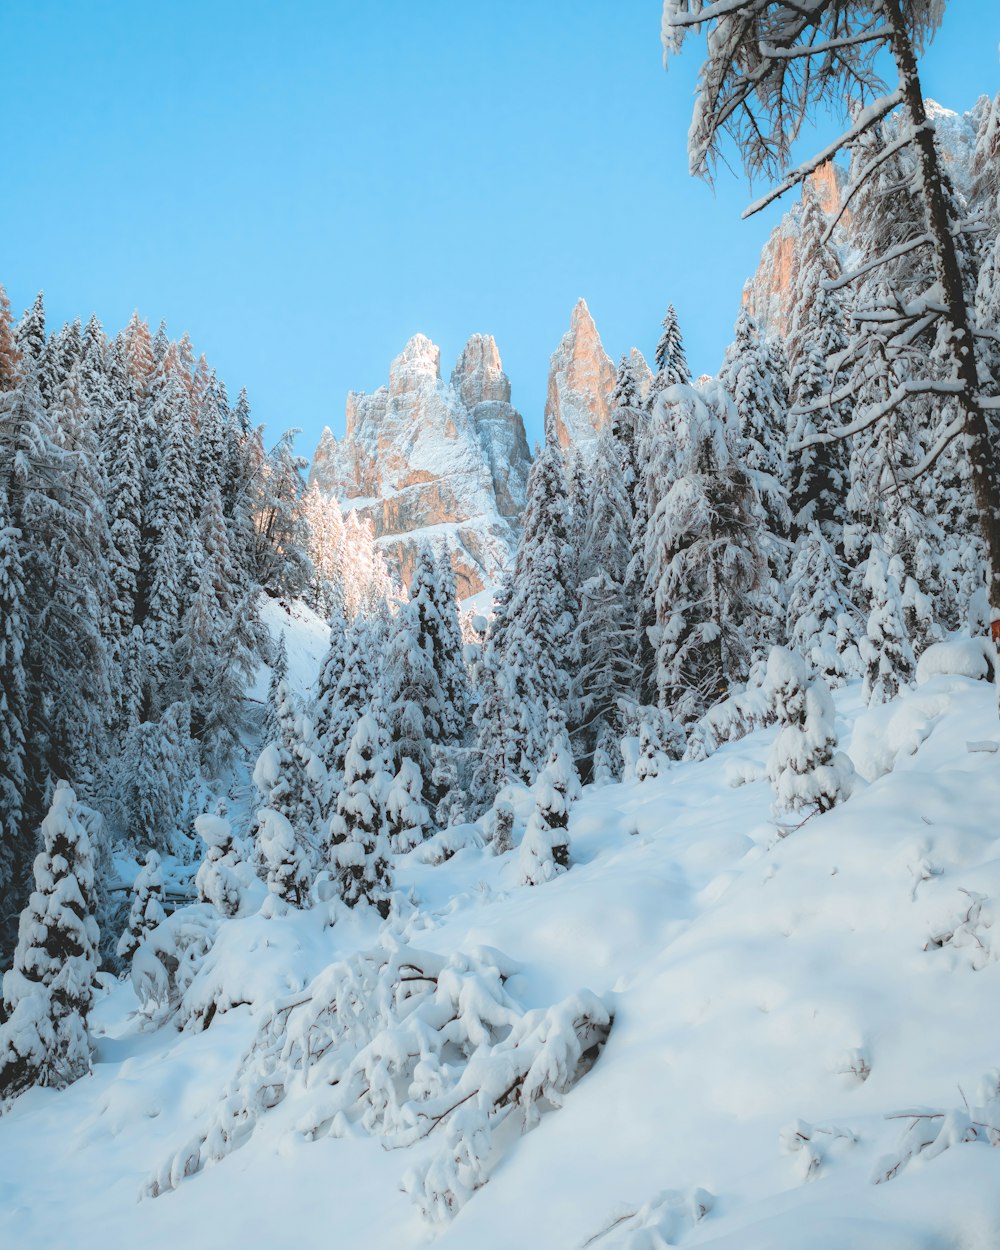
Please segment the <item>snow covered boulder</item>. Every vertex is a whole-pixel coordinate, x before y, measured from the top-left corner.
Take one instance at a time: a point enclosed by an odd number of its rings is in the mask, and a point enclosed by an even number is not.
[[[959,676],[990,682],[995,682],[997,665],[997,652],[992,642],[983,636],[965,639],[956,639],[931,645],[921,655],[916,668],[916,683],[921,687],[933,677],[944,675]]]

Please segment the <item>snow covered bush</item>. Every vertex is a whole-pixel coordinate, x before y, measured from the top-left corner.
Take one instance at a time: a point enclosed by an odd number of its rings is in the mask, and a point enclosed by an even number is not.
[[[997,659],[996,648],[988,638],[975,637],[968,639],[955,639],[930,645],[921,655],[916,666],[916,683],[920,687],[936,675],[956,675],[993,683],[996,679]]]
[[[90,1071],[91,1055],[87,1032],[87,1018],[92,999],[99,935],[94,912],[95,883],[92,851],[86,828],[78,815],[75,794],[66,781],[58,781],[41,828],[42,848],[34,862],[35,888],[21,916],[13,966],[3,977],[4,1022],[0,1027],[0,1099],[8,1099],[37,1084],[62,1088]]]
[[[185,995],[196,977],[211,949],[222,919],[217,909],[207,902],[180,908],[149,933],[133,954],[130,975],[132,985],[143,1011],[161,1023],[179,1010]],[[187,1016],[178,1018],[178,1028],[189,1022]]]
[[[163,881],[160,858],[156,850],[150,850],[146,856],[144,865],[137,875],[133,888],[133,897],[127,927],[120,937],[116,953],[124,960],[130,960],[139,946],[150,932],[166,918],[161,902]]]
[[[363,951],[330,966],[305,991],[277,1001],[261,1021],[257,1035],[207,1129],[167,1161],[147,1183],[146,1194],[154,1197],[171,1189],[213,1160],[220,1160],[251,1139],[258,1122],[275,1106],[291,1100],[301,1108],[295,1131],[307,1141],[356,1129],[385,1139],[388,1147],[410,1146],[439,1130],[439,1149],[406,1174],[403,1184],[428,1219],[450,1218],[486,1181],[498,1149],[512,1138],[497,1131],[510,1120],[530,1129],[547,1107],[559,1107],[569,1089],[595,1062],[613,1021],[603,1002],[585,990],[552,1007],[526,1010],[507,992],[506,981],[518,968],[489,948],[445,956],[397,946]]]
[[[780,728],[769,757],[768,772],[774,791],[774,812],[824,812],[850,796],[853,786],[854,771],[850,760],[836,749],[833,702],[827,687],[818,677],[810,679],[802,658],[785,648],[774,647],[769,656],[766,680]]]
[[[195,818],[195,829],[207,845],[206,856],[196,875],[196,886],[201,900],[213,905],[222,917],[233,917],[239,913],[245,894],[254,874],[242,853],[242,849],[233,836],[230,824],[224,817],[205,813]]]

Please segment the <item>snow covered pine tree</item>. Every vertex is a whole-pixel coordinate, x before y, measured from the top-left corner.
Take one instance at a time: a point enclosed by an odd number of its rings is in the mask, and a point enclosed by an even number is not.
[[[87,829],[78,815],[75,794],[65,781],[59,781],[41,828],[43,846],[34,863],[35,888],[21,917],[13,967],[3,975],[3,996],[7,1019],[0,1027],[0,1099],[9,1099],[34,1084],[64,1087],[90,1071],[91,1055],[86,1023],[92,999],[99,935],[94,912],[95,868]]]

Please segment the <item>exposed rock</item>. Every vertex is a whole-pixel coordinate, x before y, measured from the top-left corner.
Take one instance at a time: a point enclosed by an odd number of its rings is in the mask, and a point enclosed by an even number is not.
[[[347,508],[354,507],[373,520],[380,545],[408,583],[419,541],[443,542],[450,553],[461,598],[475,594],[494,581],[508,562],[516,541],[517,522],[525,502],[527,477],[531,460],[522,419],[510,403],[510,387],[492,336],[474,335],[465,346],[448,384],[440,378],[440,349],[423,335],[416,335],[390,365],[389,385],[372,393],[352,392],[347,397],[346,435],[339,442],[328,429],[324,431],[309,476]]]
[[[572,445],[583,448],[594,439],[610,418],[611,400],[617,370],[603,347],[594,322],[585,301],[581,298],[573,309],[569,328],[551,358],[544,418],[546,439],[566,448]]]
[[[764,246],[757,270],[744,286],[743,300],[761,327],[784,337],[790,329],[791,305],[791,286],[796,268],[801,204],[797,203],[785,215]],[[969,194],[971,160],[974,149],[978,117],[976,108],[962,116],[928,99],[927,113],[934,126],[943,163],[959,192]],[[809,178],[824,212],[830,218],[838,210],[847,181],[847,172],[841,167],[828,162]],[[833,236],[833,243],[843,256],[849,251],[851,242],[851,215],[849,209],[843,216]]]
[[[744,286],[743,301],[760,326],[785,337],[790,329],[792,283],[796,267],[801,207],[800,200],[782,219],[765,244],[757,270]],[[830,162],[811,174],[809,179],[824,213],[830,218],[839,208],[842,190],[847,178],[845,171]],[[849,224],[849,213],[846,213],[835,235],[835,243],[844,244],[844,227]]]

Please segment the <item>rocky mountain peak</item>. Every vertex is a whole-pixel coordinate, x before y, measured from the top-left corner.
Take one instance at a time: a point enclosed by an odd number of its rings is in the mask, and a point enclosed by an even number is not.
[[[393,397],[407,393],[429,382],[436,382],[440,377],[440,348],[423,334],[416,334],[408,341],[403,350],[390,364],[389,375],[389,396]]]
[[[580,298],[572,311],[569,328],[551,358],[545,412],[546,441],[556,441],[560,447],[584,446],[593,440],[609,419],[616,371],[613,363],[605,351],[585,300]]]
[[[468,340],[459,357],[451,376],[451,384],[456,389],[467,407],[472,408],[483,402],[494,402],[509,403],[511,396],[510,382],[503,370],[498,348],[492,335],[474,334]]]
[[[380,547],[408,581],[418,544],[427,541],[444,546],[450,553],[461,598],[474,594],[495,580],[508,562],[516,541],[516,523],[524,506],[531,459],[521,416],[510,404],[510,387],[493,336],[473,334],[463,350],[448,383],[441,379],[440,348],[424,335],[413,336],[389,367],[389,384],[371,393],[349,392],[345,437],[340,441],[324,430],[309,476],[347,508],[354,508],[372,520]]]

